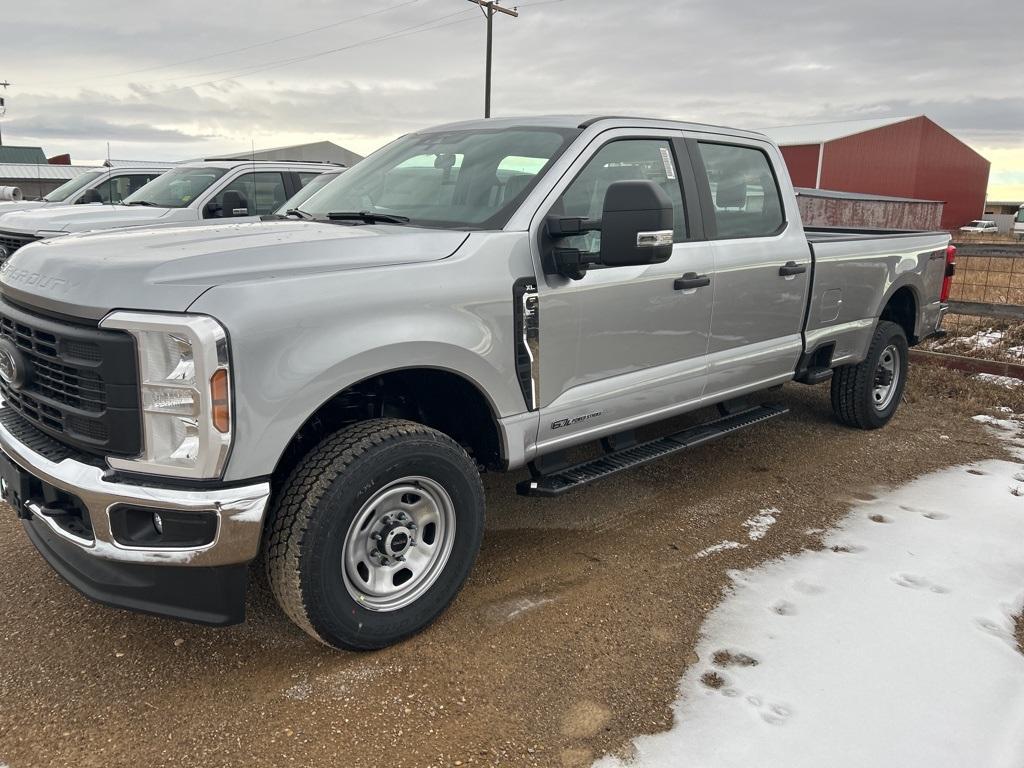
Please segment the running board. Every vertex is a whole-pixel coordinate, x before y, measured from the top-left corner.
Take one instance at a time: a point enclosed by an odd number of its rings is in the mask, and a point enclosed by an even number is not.
[[[698,446],[743,429],[782,415],[788,412],[788,408],[778,404],[765,404],[666,436],[602,455],[594,459],[545,475],[537,476],[517,484],[517,492],[521,495],[534,496],[556,496],[624,470],[631,469],[684,450]]]

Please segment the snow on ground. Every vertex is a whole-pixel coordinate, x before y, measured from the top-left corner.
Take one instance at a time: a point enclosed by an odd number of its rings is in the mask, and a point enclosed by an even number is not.
[[[1011,389],[1018,387],[1024,384],[1024,380],[1017,378],[1008,376],[1004,376],[986,373],[979,373],[973,378],[989,383],[1005,387]]]
[[[904,768],[1021,768],[1024,764],[1024,657],[1015,646],[1012,617],[1024,606],[1024,506],[1022,465],[1004,461],[990,461],[929,474],[875,500],[858,504],[826,538],[824,551],[808,551],[744,572],[733,572],[733,590],[705,622],[699,657],[681,682],[672,730],[636,739],[634,761],[605,758],[596,766],[783,768],[893,766]],[[991,419],[998,432],[1020,448],[1019,421]]]
[[[747,529],[747,536],[750,541],[758,541],[766,535],[770,527],[777,522],[777,516],[781,514],[777,508],[769,508],[758,511],[760,512],[741,523],[743,527]],[[703,558],[725,550],[746,548],[747,544],[729,540],[725,540],[701,550],[694,555],[695,558]]]

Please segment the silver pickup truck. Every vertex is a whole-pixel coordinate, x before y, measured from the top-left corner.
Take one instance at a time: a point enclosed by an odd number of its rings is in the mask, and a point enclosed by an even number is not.
[[[241,224],[70,235],[25,246],[0,271],[0,428],[2,491],[34,544],[57,571],[87,596],[109,604],[216,625],[243,621],[248,564],[259,555],[283,611],[314,638],[337,648],[376,649],[419,631],[446,608],[468,575],[484,534],[484,498],[479,471],[529,468],[518,490],[549,497],[781,415],[786,408],[758,396],[787,382],[830,382],[837,419],[862,430],[882,427],[898,408],[906,380],[908,346],[938,331],[955,255],[944,232],[805,231],[780,151],[763,134],[653,119],[552,117],[466,122],[412,133],[389,144],[310,197],[287,217]],[[635,428],[717,403],[721,416],[682,431],[638,442]],[[588,442],[603,452],[573,465],[565,450]]]

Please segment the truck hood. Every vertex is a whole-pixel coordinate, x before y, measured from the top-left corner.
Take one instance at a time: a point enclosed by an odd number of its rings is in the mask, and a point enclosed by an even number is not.
[[[391,225],[355,225],[283,220],[259,222],[214,224],[92,233],[47,239],[21,247],[0,269],[0,293],[17,301],[73,317],[98,319],[115,308],[182,312],[207,289],[224,283],[264,280],[443,259],[454,253],[467,238],[467,233]]]
[[[0,201],[0,216],[16,212],[32,210],[44,207],[50,205],[44,201],[35,201],[23,200],[21,201]]]
[[[0,230],[35,235],[41,232],[79,232],[145,225],[158,222],[172,210],[168,208],[141,206],[89,204],[48,207],[34,210],[20,211],[3,216],[0,226]]]

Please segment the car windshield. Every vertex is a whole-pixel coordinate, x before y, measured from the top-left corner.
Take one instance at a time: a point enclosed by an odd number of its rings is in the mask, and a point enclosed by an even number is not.
[[[124,203],[128,205],[132,204],[174,208],[185,208],[215,182],[226,173],[226,169],[211,167],[188,167],[173,169],[155,179],[124,199]]]
[[[299,206],[300,210],[322,219],[331,214],[368,214],[361,221],[372,221],[372,215],[406,217],[411,225],[457,229],[496,229],[502,227],[545,170],[581,131],[573,129],[519,127],[515,128],[441,131],[405,136],[377,151],[347,171],[339,178]],[[342,219],[350,224],[361,219],[349,217]]]
[[[45,202],[62,202],[66,200],[75,193],[89,185],[96,180],[104,176],[107,172],[103,170],[95,170],[81,174],[53,190],[42,198]]]
[[[1024,223],[1024,207],[1021,207],[1019,210],[1015,220],[1018,223]]]
[[[284,215],[287,211],[298,208],[314,194],[339,177],[340,173],[334,172],[326,172],[315,177],[310,181],[280,207],[275,213],[279,215]]]

